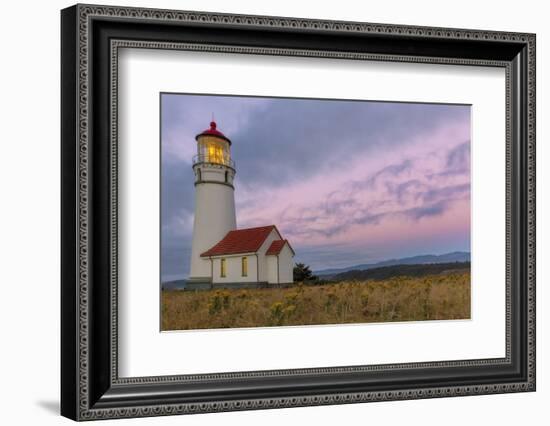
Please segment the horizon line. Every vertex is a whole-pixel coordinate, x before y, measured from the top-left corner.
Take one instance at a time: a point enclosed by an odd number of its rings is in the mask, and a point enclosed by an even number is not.
[[[312,270],[313,273],[317,273],[326,271],[331,270],[338,270],[352,268],[357,266],[366,265],[375,265],[379,263],[386,262],[394,260],[403,260],[412,258],[416,257],[429,256],[442,256],[456,253],[460,253],[467,254],[471,255],[471,251],[457,250],[438,254],[430,253],[426,253],[396,258],[387,258],[382,260],[369,263],[359,263],[351,264],[347,266],[335,267],[331,267],[322,269],[318,269]],[[161,284],[172,282],[175,281],[186,280],[190,277],[188,276],[184,277],[167,280],[160,279]],[[390,266],[396,266],[395,264]],[[300,261],[296,263],[301,263]]]

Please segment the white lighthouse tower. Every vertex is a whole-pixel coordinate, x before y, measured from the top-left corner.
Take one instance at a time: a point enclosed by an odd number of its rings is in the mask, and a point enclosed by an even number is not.
[[[201,254],[220,241],[228,232],[236,229],[236,220],[233,182],[235,174],[235,166],[230,154],[231,141],[216,128],[216,123],[212,121],[209,128],[196,136],[198,153],[193,159],[193,167],[195,178],[195,209],[192,244],[191,263],[189,283],[212,283],[211,261],[207,258],[201,257]]]

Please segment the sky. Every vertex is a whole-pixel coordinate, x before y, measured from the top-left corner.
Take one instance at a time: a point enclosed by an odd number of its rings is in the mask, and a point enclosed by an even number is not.
[[[161,94],[161,275],[163,281],[186,278],[189,272],[194,206],[192,158],[197,152],[195,135],[208,128],[213,115],[218,129],[232,141],[231,155],[236,164],[235,193],[237,228],[244,228],[274,224],[296,251],[295,261],[307,263],[314,270],[344,267],[390,259],[425,254],[441,254],[454,251],[470,251],[470,105],[461,105],[225,96],[177,94]]]

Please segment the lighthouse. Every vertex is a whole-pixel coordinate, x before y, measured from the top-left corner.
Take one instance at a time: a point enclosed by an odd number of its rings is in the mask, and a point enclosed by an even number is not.
[[[229,288],[266,287],[273,285],[289,284],[293,282],[293,258],[295,254],[288,240],[284,239],[282,235],[274,224],[241,229],[236,229],[236,219],[234,195],[235,164],[230,155],[231,140],[217,129],[216,123],[212,121],[209,128],[196,136],[197,153],[193,158],[193,163],[195,194],[195,209],[193,230],[190,275],[185,289],[194,290],[202,290],[214,288]]]
[[[217,129],[216,121],[211,121],[210,127],[195,137],[197,145],[197,153],[193,158],[193,163],[195,194],[195,208],[192,243],[190,276],[189,283],[212,283],[212,265],[209,259],[201,256],[201,254],[212,247],[231,231],[236,230],[236,219],[234,193],[235,164],[230,155],[231,141]]]

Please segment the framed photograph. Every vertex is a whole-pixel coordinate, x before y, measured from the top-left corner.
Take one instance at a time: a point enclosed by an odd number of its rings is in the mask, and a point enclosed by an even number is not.
[[[150,416],[529,391],[535,391],[535,34],[531,34],[87,5],[77,5],[61,11],[62,85],[62,306],[61,413],[76,420]]]
[[[410,103],[376,101],[161,93],[161,179],[161,218],[161,331],[177,330],[465,319],[471,319],[470,284],[470,162],[471,106],[463,104]],[[230,139],[217,123],[225,122],[236,136]],[[216,110],[216,115],[203,131],[208,111]],[[421,254],[444,250],[455,250],[441,254]],[[395,258],[410,253],[416,256]]]

